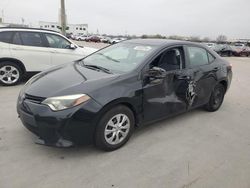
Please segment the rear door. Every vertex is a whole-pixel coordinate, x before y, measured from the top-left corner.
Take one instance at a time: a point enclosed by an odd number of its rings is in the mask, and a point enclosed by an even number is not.
[[[215,57],[204,48],[196,46],[186,46],[185,49],[187,61],[187,69],[189,76],[188,87],[186,97],[189,104],[189,108],[191,108],[203,105],[207,103],[209,99],[214,86],[215,85],[217,76],[216,75],[220,68],[218,64],[215,61]]]
[[[51,55],[49,50],[46,46],[46,44],[41,35],[39,32],[17,31],[13,36],[12,43],[10,46],[11,53],[13,58],[20,60],[24,64],[27,71],[42,71],[51,67]]]

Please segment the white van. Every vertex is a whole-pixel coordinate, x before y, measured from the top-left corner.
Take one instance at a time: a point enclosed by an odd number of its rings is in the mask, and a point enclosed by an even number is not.
[[[39,29],[21,28],[0,28],[0,83],[4,85],[9,85],[9,86],[17,84],[23,76],[25,74],[28,72],[39,72],[52,67],[62,64],[74,61],[84,57],[96,51],[97,49],[85,47],[80,47],[72,42],[62,35],[56,32],[52,31]]]

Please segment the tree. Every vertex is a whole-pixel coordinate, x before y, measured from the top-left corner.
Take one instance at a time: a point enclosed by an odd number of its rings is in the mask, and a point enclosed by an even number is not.
[[[216,40],[217,42],[222,43],[227,41],[227,37],[224,35],[219,35]]]
[[[205,42],[210,42],[212,40],[208,37],[204,37],[203,40]]]
[[[177,40],[183,40],[183,37],[181,36],[176,35],[172,35],[168,37],[168,39]]]
[[[201,40],[199,36],[191,36],[190,39],[190,41],[195,42],[201,42]]]
[[[149,37],[145,34],[140,37],[144,39],[147,38]]]

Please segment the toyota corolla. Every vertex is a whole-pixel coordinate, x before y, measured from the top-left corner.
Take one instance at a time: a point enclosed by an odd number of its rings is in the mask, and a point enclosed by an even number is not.
[[[51,146],[68,147],[78,144],[86,144],[93,143],[101,149],[109,151],[117,149],[125,144],[129,139],[136,127],[182,113],[198,107],[202,107],[211,112],[218,110],[223,102],[224,96],[230,85],[232,77],[232,69],[231,65],[208,48],[202,45],[190,42],[152,39],[137,39],[126,41],[110,46],[80,60],[50,69],[35,76],[28,81],[21,91],[17,103],[17,111],[22,122],[27,128],[38,136],[37,143]]]

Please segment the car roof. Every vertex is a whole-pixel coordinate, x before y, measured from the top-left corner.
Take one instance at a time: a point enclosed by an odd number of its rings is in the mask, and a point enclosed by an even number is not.
[[[197,43],[186,41],[177,40],[163,39],[132,39],[130,40],[124,41],[130,43],[134,43],[146,45],[150,45],[162,47],[164,46],[179,45],[187,44],[188,45],[193,44],[201,46],[204,46]]]
[[[217,53],[205,45],[200,43],[193,42],[187,41],[176,40],[164,39],[133,39],[129,40],[123,41],[123,43],[128,43],[139,44],[144,45],[155,46],[159,49],[167,48],[168,47],[178,45],[190,45],[199,47],[205,49],[218,58],[219,57]]]
[[[59,34],[61,33],[51,30],[37,28],[33,28],[17,27],[0,27],[0,32],[3,31],[26,31],[39,32],[50,33]]]

